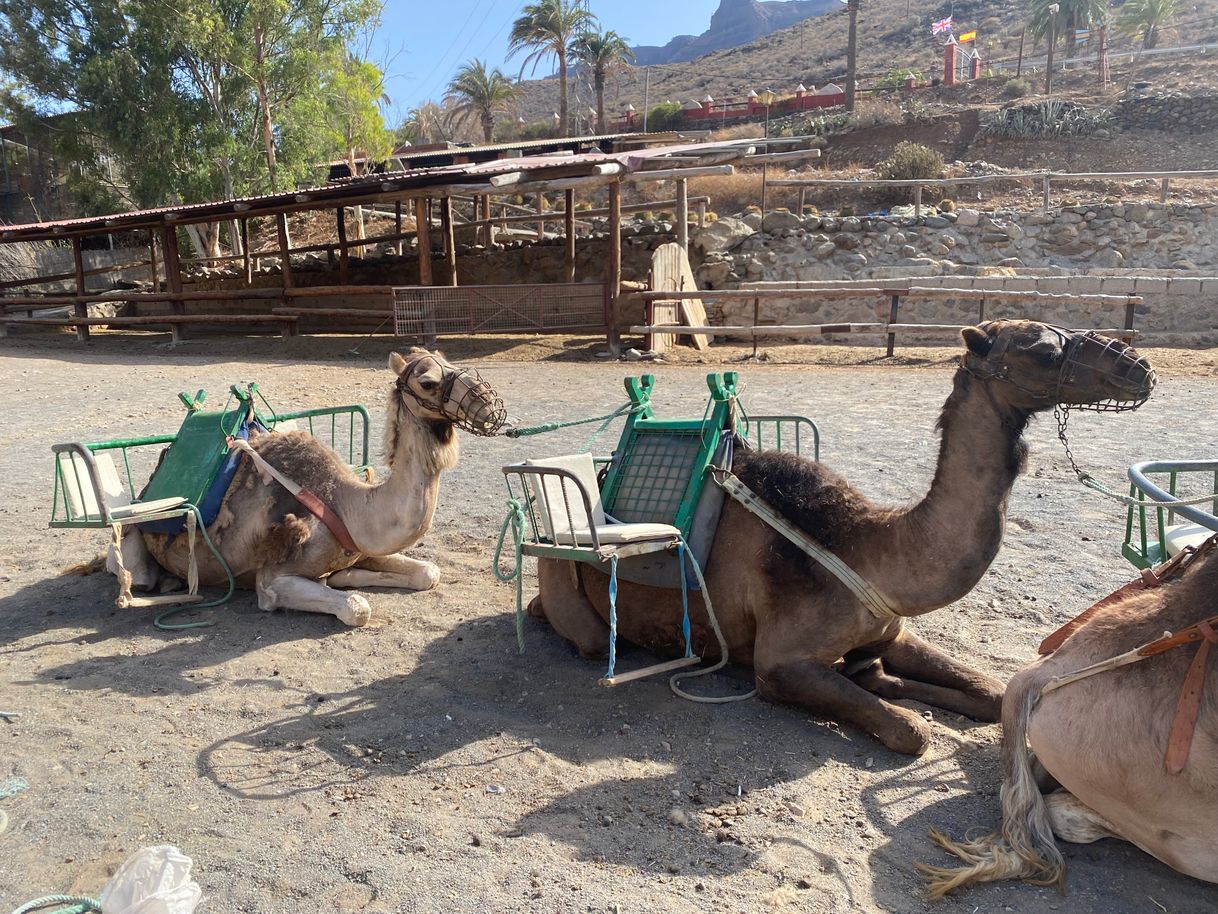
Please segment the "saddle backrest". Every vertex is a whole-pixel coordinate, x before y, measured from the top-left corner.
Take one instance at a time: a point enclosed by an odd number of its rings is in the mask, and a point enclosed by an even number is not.
[[[124,489],[112,457],[104,453],[93,453],[100,493],[95,489],[84,458],[79,453],[65,452],[58,456],[61,466],[63,483],[71,518],[77,520],[106,519],[106,508],[110,510],[130,504],[130,496]]]
[[[577,542],[576,533],[605,525],[607,518],[601,499],[594,460],[590,454],[577,454],[558,457],[524,461],[526,466],[562,470],[571,474],[587,494],[591,510],[586,509],[577,487],[570,477],[546,474],[525,476],[530,495],[535,500],[535,514],[539,515],[547,537],[551,543]]]

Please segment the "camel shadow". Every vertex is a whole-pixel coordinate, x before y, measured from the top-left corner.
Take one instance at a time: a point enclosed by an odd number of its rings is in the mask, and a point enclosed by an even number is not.
[[[479,842],[539,836],[568,846],[576,859],[667,876],[715,876],[754,868],[779,840],[834,886],[834,898],[853,891],[832,849],[831,836],[795,817],[809,776],[827,770],[846,774],[841,792],[856,794],[848,773],[869,764],[898,773],[916,762],[887,752],[868,736],[811,719],[798,709],[755,701],[724,705],[691,704],[674,697],[663,678],[610,690],[594,685],[601,667],[583,661],[545,625],[526,619],[524,656],[518,654],[510,617],[492,616],[463,621],[425,644],[412,669],[336,694],[299,692],[288,714],[218,740],[198,753],[197,771],[240,800],[273,801],[317,795],[355,798],[377,791],[409,789],[411,805],[482,809]],[[639,650],[623,647],[618,669],[630,669],[655,660]],[[721,695],[740,688],[731,677],[714,677],[698,690]],[[778,839],[769,830],[776,817],[787,834]],[[793,796],[789,806],[775,795]],[[394,787],[409,778],[410,788]]]

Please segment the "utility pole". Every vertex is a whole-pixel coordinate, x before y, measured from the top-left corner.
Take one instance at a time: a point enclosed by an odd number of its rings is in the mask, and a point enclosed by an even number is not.
[[[644,68],[645,77],[644,98],[643,122],[642,133],[647,133],[648,128],[647,124],[649,101],[649,67]]]
[[[846,110],[852,113],[855,109],[855,96],[857,45],[857,17],[861,4],[861,0],[847,0],[847,7],[849,18],[849,26],[847,56],[846,91]]]
[[[1048,43],[1045,88],[1045,96],[1051,95],[1052,89],[1054,55],[1056,40],[1056,33],[1057,15],[1061,6],[1055,3],[1049,6],[1050,19],[1048,35]]]

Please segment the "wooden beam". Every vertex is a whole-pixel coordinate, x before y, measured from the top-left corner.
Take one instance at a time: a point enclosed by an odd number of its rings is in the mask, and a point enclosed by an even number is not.
[[[417,198],[415,202],[416,224],[416,236],[418,249],[419,267],[419,285],[424,286],[429,286],[433,284],[430,237],[430,212],[431,202],[429,198]]]
[[[441,225],[444,241],[444,251],[447,270],[447,284],[451,286],[458,286],[457,271],[455,232],[453,214],[452,198],[447,196],[441,199]]]
[[[477,198],[480,204],[480,219],[484,223],[483,232],[483,245],[488,250],[494,246],[494,225],[492,221],[492,207],[491,196],[488,194]]]
[[[156,234],[153,229],[149,229],[148,232],[150,260],[149,259],[150,269],[151,286],[154,291],[159,288],[159,283],[156,250]]]
[[[570,283],[575,282],[576,258],[576,235],[574,211],[574,189],[567,189],[565,193],[564,228],[565,253],[564,260],[564,281]]]
[[[337,207],[336,212],[336,222],[339,256],[339,269],[340,281],[345,284],[349,281],[349,253],[347,243],[347,233],[344,207]]]
[[[286,213],[277,213],[276,218],[277,237],[281,264],[282,286],[285,291],[292,288],[294,284],[290,255],[291,251],[291,246]]]
[[[688,189],[688,180],[683,178],[677,180],[676,211],[677,242],[688,255],[689,250]]]
[[[80,237],[73,237],[72,242],[72,247],[75,271],[75,280],[77,295],[82,296],[86,294],[86,286]],[[77,318],[88,318],[88,312],[87,302],[79,301],[74,304],[74,313]],[[88,325],[76,325],[77,339],[83,342],[88,340],[89,336]]]
[[[623,176],[622,180],[634,183],[684,178],[735,174],[735,167],[729,164],[714,166],[670,169],[651,171],[636,172]]]
[[[253,265],[250,251],[248,227],[248,218],[241,218],[239,222],[240,235],[243,254],[243,268],[246,285],[251,285],[253,278]]]
[[[169,299],[172,312],[176,315],[185,314],[185,303],[181,296],[183,286],[178,247],[177,226],[165,225],[162,230],[162,245],[164,257],[167,289],[172,294]],[[171,328],[173,341],[180,341],[183,337],[181,325],[173,325]]]
[[[402,200],[395,200],[394,205],[395,234],[399,237],[395,245],[397,255],[402,257],[403,249],[402,240],[401,242],[403,220],[402,209]]]
[[[621,292],[622,269],[621,208],[621,184],[619,180],[609,185],[609,209],[608,226],[610,245],[610,255],[607,266],[606,284],[607,306],[606,321],[608,329],[608,344],[611,355],[616,358],[621,355],[621,344],[619,323],[619,296]]]

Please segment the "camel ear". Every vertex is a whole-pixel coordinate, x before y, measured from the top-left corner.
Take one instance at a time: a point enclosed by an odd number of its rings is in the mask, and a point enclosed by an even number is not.
[[[965,327],[961,333],[962,339],[970,352],[980,357],[984,357],[988,355],[992,347],[993,341],[989,335],[978,327]]]
[[[407,366],[407,360],[399,353],[391,351],[388,366],[395,374],[400,375]]]

